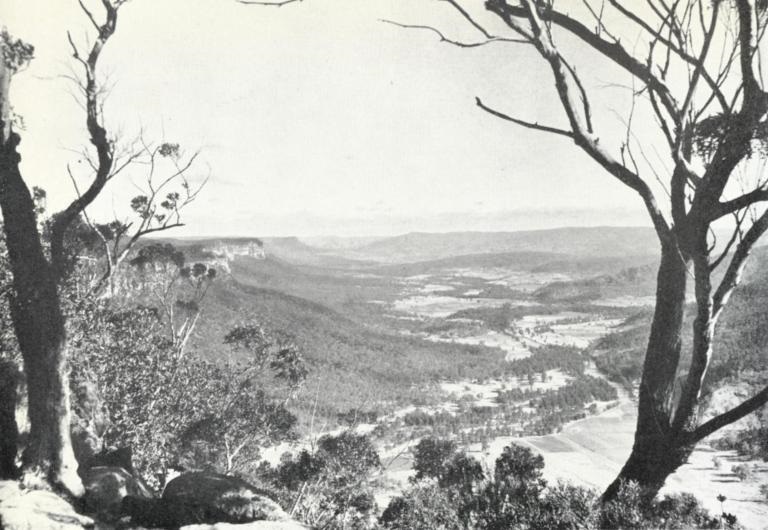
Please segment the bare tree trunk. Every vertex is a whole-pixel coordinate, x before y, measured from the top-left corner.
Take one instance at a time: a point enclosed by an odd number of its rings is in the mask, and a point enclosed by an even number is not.
[[[603,494],[604,501],[613,499],[623,481],[637,481],[649,495],[654,495],[662,487],[667,476],[684,463],[693,447],[680,446],[672,430],[670,413],[675,396],[676,374],[682,344],[681,340],[687,281],[687,260],[673,243],[663,245],[657,281],[656,303],[639,392],[638,417],[634,443],[630,456],[619,474]]]
[[[19,373],[14,363],[9,361],[0,361],[0,434],[0,479],[15,479],[18,475],[16,460],[19,433],[15,415],[18,398]]]
[[[38,231],[32,198],[19,170],[20,157],[16,150],[20,138],[10,129],[8,107],[8,78],[3,70],[0,74],[0,103],[4,107],[0,124],[3,133],[0,139],[0,201],[14,290],[10,306],[13,324],[23,359],[24,370],[27,380],[30,428],[28,442],[22,457],[24,479],[31,484],[46,481],[72,495],[78,496],[83,493],[82,484],[76,472],[77,466],[70,440],[70,411],[64,318],[61,310],[55,273],[45,256]]]

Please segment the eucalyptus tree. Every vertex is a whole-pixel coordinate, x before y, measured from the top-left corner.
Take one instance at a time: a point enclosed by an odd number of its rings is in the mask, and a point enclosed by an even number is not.
[[[476,99],[477,107],[497,117],[536,132],[550,134],[574,143],[609,177],[631,189],[643,204],[658,237],[661,255],[657,278],[656,302],[640,383],[637,425],[631,454],[615,481],[605,490],[604,499],[614,498],[622,481],[634,480],[654,495],[673,471],[686,462],[696,443],[718,430],[761,408],[768,400],[768,387],[707,421],[701,421],[702,387],[715,351],[713,346],[717,323],[741,280],[750,252],[768,228],[768,178],[762,174],[768,150],[768,95],[763,74],[766,65],[765,34],[768,27],[768,2],[761,0],[684,0],[604,1],[486,0],[483,6],[457,0],[445,0],[478,34],[478,41],[464,42],[448,38],[436,27],[416,26],[436,32],[442,41],[468,48],[500,41],[531,45],[552,77],[552,86],[568,126],[555,126],[511,115]],[[622,117],[626,129],[620,142],[614,142],[615,129],[605,129],[605,115],[595,116],[594,93],[582,77],[595,61],[605,62],[613,68],[615,85],[624,84],[632,93],[632,105]],[[664,165],[648,162],[653,142],[633,125],[633,117],[641,111],[652,117],[655,133],[663,142]],[[689,288],[693,294],[695,313],[690,344],[684,344],[684,316]],[[496,35],[487,29],[490,20],[499,21],[509,34]],[[714,227],[729,228],[730,236],[717,244]]]
[[[141,138],[125,147],[118,136],[109,132],[104,123],[103,108],[106,94],[98,68],[103,51],[116,31],[119,11],[129,0],[99,0],[100,13],[78,0],[83,14],[94,34],[85,50],[67,33],[70,50],[81,73],[72,79],[78,84],[90,146],[80,153],[89,170],[87,186],[80,190],[70,168],[62,168],[62,175],[69,175],[77,195],[67,207],[51,216],[43,232],[40,225],[35,197],[22,175],[18,118],[12,110],[11,81],[34,57],[34,46],[13,37],[4,29],[0,35],[0,204],[8,267],[11,277],[10,288],[3,294],[9,298],[9,310],[22,360],[28,398],[29,433],[22,456],[22,478],[28,486],[55,487],[76,496],[83,492],[70,437],[70,407],[67,358],[68,343],[60,289],[72,268],[73,249],[69,231],[83,222],[90,226],[104,243],[104,272],[98,275],[92,287],[100,291],[127,255],[130,248],[139,238],[149,233],[180,226],[180,210],[194,199],[199,189],[191,188],[185,175],[196,156],[183,161],[177,144],[149,144]],[[139,219],[137,224],[118,222],[103,226],[92,223],[86,212],[111,180],[138,163],[149,168],[145,192],[132,200],[131,207]],[[156,174],[156,162],[160,157],[169,159],[173,167],[161,180]],[[180,183],[183,192],[167,192],[170,183]]]

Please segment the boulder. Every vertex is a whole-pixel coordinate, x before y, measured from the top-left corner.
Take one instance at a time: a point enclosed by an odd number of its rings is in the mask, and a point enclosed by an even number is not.
[[[216,520],[209,522],[223,522],[238,523],[262,520],[278,521],[291,519],[271,497],[267,491],[256,487],[239,478],[225,475],[201,472],[193,472],[183,474],[170,481],[163,492],[162,498],[167,501],[179,501],[218,514]]]
[[[283,522],[291,522],[289,517],[273,499],[269,498],[268,493],[236,477],[202,472],[184,473],[169,482],[164,491],[161,499],[148,499],[129,495],[124,498],[122,504],[122,513],[130,515],[133,522],[146,526],[173,528],[198,524],[211,525],[223,523],[241,524],[256,521]],[[274,527],[291,529],[291,526]],[[263,525],[259,528],[271,528]]]
[[[16,481],[0,481],[0,527],[4,530],[77,530],[94,527],[94,520],[76,513],[69,503],[52,492],[40,490],[22,490]]]
[[[85,510],[89,513],[94,513],[106,518],[116,518],[120,515],[122,500],[128,495],[141,498],[152,498],[152,493],[141,481],[137,479],[122,467],[98,466],[89,469],[82,473],[83,483],[86,492],[83,499]]]
[[[206,524],[200,524],[184,526],[179,530],[307,530],[311,527],[294,521],[256,521],[256,522],[237,524],[228,523]]]

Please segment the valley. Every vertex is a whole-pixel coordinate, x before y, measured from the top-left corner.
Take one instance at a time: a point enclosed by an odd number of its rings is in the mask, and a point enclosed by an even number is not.
[[[645,341],[649,312],[653,304],[655,257],[651,254],[632,257],[567,255],[538,250],[449,256],[420,248],[410,258],[429,257],[435,259],[382,264],[362,249],[343,247],[341,251],[315,248],[300,242],[282,240],[272,249],[267,238],[264,259],[235,255],[229,273],[214,288],[209,314],[226,315],[228,320],[249,317],[292,333],[314,368],[296,404],[302,432],[299,441],[265,450],[264,458],[276,465],[282,454],[309,447],[323,434],[342,432],[346,428],[371,436],[385,465],[376,497],[380,507],[404,489],[413,473],[411,449],[423,437],[451,438],[490,469],[503,447],[513,441],[524,445],[545,456],[545,477],[552,482],[562,480],[600,490],[614,478],[631,448],[636,412],[632,382],[604,369],[612,355],[631,351],[623,341],[632,336],[633,348]],[[720,493],[732,500],[728,506],[748,528],[759,528],[767,506],[756,490],[768,470],[758,462],[752,482],[741,482],[726,468],[715,471],[713,459],[737,461],[732,452],[716,452],[705,444],[696,449],[691,461],[668,481],[667,491],[691,491],[715,514],[720,508],[717,497]],[[218,317],[201,326],[203,336],[210,335]],[[407,260],[408,248],[394,253]]]

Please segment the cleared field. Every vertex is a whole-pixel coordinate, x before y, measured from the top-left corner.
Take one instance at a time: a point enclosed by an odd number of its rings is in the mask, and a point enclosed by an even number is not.
[[[505,352],[504,360],[509,361],[530,356],[531,352],[529,348],[530,341],[518,338],[505,333],[489,330],[476,335],[467,336],[445,335],[425,335],[424,338],[431,341],[483,346],[499,348]]]
[[[397,300],[392,304],[392,308],[396,311],[423,317],[436,318],[444,318],[456,312],[461,310],[479,307],[496,307],[501,306],[504,300],[475,298],[467,299],[431,294],[426,295],[417,295]]]
[[[546,436],[496,439],[482,458],[490,466],[500,454],[504,446],[512,442],[526,445],[544,456],[545,462],[544,477],[551,482],[561,480],[593,488],[600,492],[614,479],[630,452],[636,418],[636,405],[624,396],[621,404],[600,414],[567,425],[561,433]],[[693,453],[688,463],[669,478],[662,493],[689,492],[696,496],[711,513],[719,515],[721,508],[717,496],[721,494],[727,498],[724,505],[725,511],[735,514],[746,529],[768,529],[768,505],[759,492],[760,485],[768,483],[768,467],[764,462],[751,461],[745,462],[729,451],[715,451],[702,444]],[[735,464],[745,464],[756,467],[751,479],[740,481],[730,470]]]

